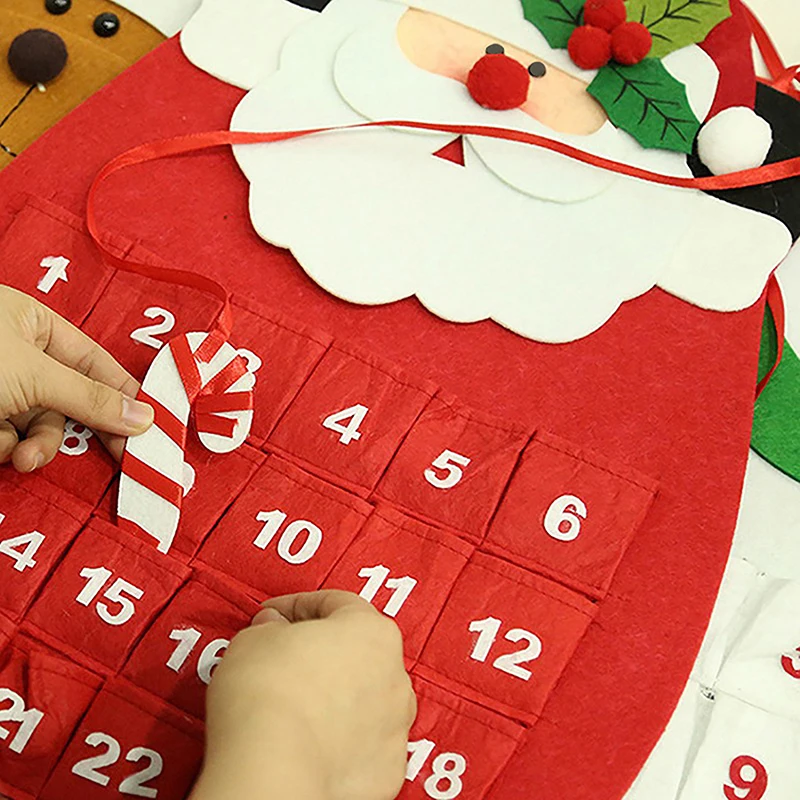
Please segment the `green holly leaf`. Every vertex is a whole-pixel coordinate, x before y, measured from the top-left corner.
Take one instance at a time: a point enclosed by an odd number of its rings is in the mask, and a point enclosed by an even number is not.
[[[588,88],[589,92],[601,103],[613,124],[631,135],[644,147],[691,153],[700,124],[689,104],[684,85],[671,75],[659,60],[648,59],[634,66],[623,66],[613,62],[601,69]]]
[[[550,46],[554,48],[566,48],[570,37],[575,28],[581,24],[582,12],[586,0],[521,0],[523,8],[525,19],[535,25],[544,36]]]
[[[730,0],[627,0],[628,20],[640,22],[647,27],[653,37],[653,47],[649,57],[661,58],[680,48],[703,41],[714,27],[731,16]]]

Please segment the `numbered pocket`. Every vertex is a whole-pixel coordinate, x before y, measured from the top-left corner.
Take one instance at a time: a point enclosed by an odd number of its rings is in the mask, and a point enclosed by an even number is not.
[[[0,240],[0,282],[29,294],[76,325],[82,324],[112,277],[112,269],[105,265],[98,249],[87,234],[82,220],[64,209],[44,200],[32,198],[18,214]],[[118,246],[108,243],[119,255],[123,255],[128,245]]]
[[[458,580],[426,646],[416,670],[423,677],[479,702],[486,702],[503,713],[534,721],[596,612],[594,604],[564,587],[488,555],[476,553]]]
[[[36,797],[99,689],[101,680],[77,665],[66,661],[45,647],[24,637],[18,637],[12,647],[0,652],[0,792],[14,796]]]
[[[653,501],[656,485],[644,476],[611,464],[595,454],[588,454],[549,434],[539,434],[525,451],[487,536],[487,548],[503,556],[548,575],[594,597],[603,597],[607,592],[620,560]]]
[[[417,678],[414,685],[418,700],[418,714],[409,738],[406,782],[400,796],[409,800],[481,800],[512,756],[524,732],[522,727],[489,711]]]
[[[156,353],[175,336],[189,332],[210,330],[221,308],[219,301],[198,290],[151,280],[129,273],[116,273],[83,327],[84,331],[113,355],[137,380],[143,378]]]
[[[153,548],[95,518],[77,539],[28,613],[26,622],[38,636],[62,643],[112,670],[118,669],[125,660],[132,646],[188,576],[188,570],[173,559],[159,554]]]
[[[503,425],[490,417],[470,410],[453,401],[438,396],[431,401],[406,438],[377,489],[377,495],[424,518],[467,534],[473,539],[482,540],[490,519],[496,508],[519,455],[530,436],[524,429]]]
[[[268,313],[256,303],[238,299],[233,308],[234,322],[231,340],[239,347],[258,378],[254,394],[255,411],[250,441],[258,447],[264,442],[323,356],[332,341],[325,335],[283,320],[272,319]]]
[[[331,485],[276,457],[270,457],[210,535],[198,556],[200,561],[243,582],[264,595],[277,595],[317,589],[352,541],[371,512],[369,504]]]
[[[419,656],[457,578],[465,566],[473,550],[472,546],[451,535],[410,519],[399,512],[387,508],[376,511],[325,582],[324,587],[352,591],[372,603],[385,614],[395,620],[403,632],[406,658],[415,661]]]
[[[60,448],[54,460],[38,473],[67,492],[94,507],[98,505],[119,470],[119,466],[105,448],[96,434],[85,426],[71,420],[67,420]]]
[[[199,719],[205,716],[205,694],[213,673],[220,662],[234,635],[248,626],[260,608],[259,604],[228,582],[197,570],[192,579],[181,590],[152,626],[134,652],[123,673],[131,682]]]
[[[710,723],[692,765],[681,796],[687,800],[698,798],[718,798],[728,800],[776,800],[794,798],[800,783],[800,726],[797,722],[763,711],[720,692],[716,698]]]
[[[749,624],[743,635],[739,636],[733,645],[721,669],[717,684],[719,689],[774,714],[791,717],[800,723],[800,626],[797,621],[800,607],[800,582],[781,580],[768,581],[758,609],[748,617]]]
[[[188,794],[202,760],[203,747],[200,727],[166,705],[119,680],[103,690],[90,709],[41,795],[42,800],[63,800],[67,798],[81,798],[85,800],[106,800],[114,797],[183,798]]]
[[[328,352],[289,408],[268,443],[316,473],[365,494],[374,487],[406,434],[429,401],[434,389],[423,382],[414,383],[393,367],[334,346]]]
[[[30,475],[20,480],[10,467],[0,471],[0,566],[0,609],[17,621],[21,618],[55,566],[89,517],[91,509],[40,478]]]

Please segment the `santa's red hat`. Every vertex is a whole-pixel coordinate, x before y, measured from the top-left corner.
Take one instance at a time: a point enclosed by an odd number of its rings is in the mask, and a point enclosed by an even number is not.
[[[772,144],[772,130],[770,124],[754,112],[757,85],[751,45],[752,31],[741,0],[730,0],[731,16],[715,27],[700,46],[716,64],[719,71],[719,80],[715,99],[710,112],[698,136],[698,156],[711,172],[718,175],[761,166],[766,159]]]

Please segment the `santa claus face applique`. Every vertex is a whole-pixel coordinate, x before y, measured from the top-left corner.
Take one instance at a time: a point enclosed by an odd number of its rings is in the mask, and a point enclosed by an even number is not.
[[[780,221],[693,190],[660,186],[518,142],[470,133],[465,136],[388,127],[357,131],[333,132],[287,143],[234,148],[251,185],[250,215],[262,238],[291,250],[310,277],[332,294],[358,304],[380,305],[415,296],[439,318],[462,323],[491,319],[525,337],[547,342],[568,342],[595,332],[626,301],[659,287],[697,306],[718,311],[741,310],[758,300],[768,276],[789,250],[793,237]],[[556,3],[551,0],[414,0],[333,0],[320,15],[281,0],[282,13],[291,16],[287,40],[275,43],[271,57],[280,65],[240,70],[221,46],[213,53],[207,42],[214,3],[191,22],[182,39],[188,57],[218,75],[252,87],[232,118],[234,131],[287,130],[405,120],[435,125],[489,126],[538,135],[593,156],[679,178],[693,177],[686,158],[696,149],[714,173],[760,165],[771,144],[769,125],[754,114],[755,80],[738,0],[715,0],[692,25],[665,25],[653,3]],[[738,48],[734,67],[718,68],[719,55]]]

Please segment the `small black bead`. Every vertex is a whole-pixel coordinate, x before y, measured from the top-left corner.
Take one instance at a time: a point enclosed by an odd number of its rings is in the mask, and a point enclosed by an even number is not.
[[[95,34],[102,38],[108,38],[117,34],[120,28],[120,21],[117,15],[110,12],[99,14],[94,20],[93,27]]]
[[[22,82],[28,84],[44,84],[56,78],[63,71],[68,59],[68,52],[64,40],[53,32],[41,29],[32,29],[17,36],[9,47],[7,59],[12,72]]]
[[[45,8],[51,15],[61,15],[68,12],[71,8],[72,4],[72,0],[45,0]]]
[[[504,54],[505,52],[503,45],[499,44],[492,44],[487,47],[485,52],[489,55],[493,55]]]
[[[529,66],[528,70],[530,74],[534,78],[540,78],[545,76],[547,72],[547,66],[541,62],[534,62]]]

